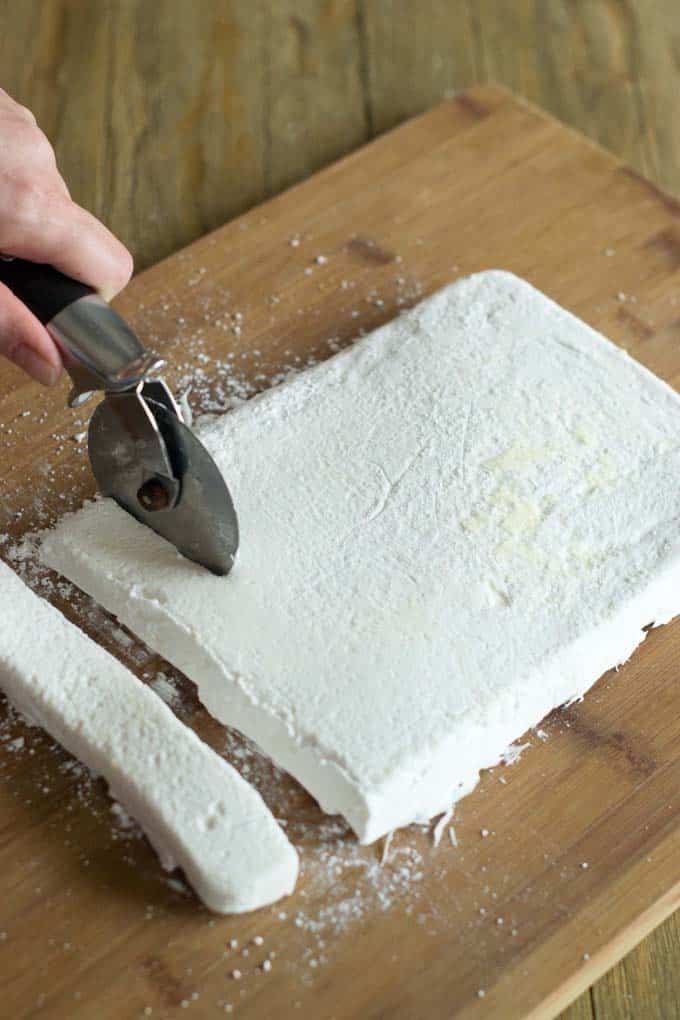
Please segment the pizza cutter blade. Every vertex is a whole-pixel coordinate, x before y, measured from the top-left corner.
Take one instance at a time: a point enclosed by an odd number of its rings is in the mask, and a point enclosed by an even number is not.
[[[163,402],[153,399],[153,392],[165,386],[162,382],[154,381],[139,386],[135,391],[109,395],[97,406],[91,420],[88,433],[88,448],[93,471],[101,493],[112,497],[127,511],[175,546],[182,555],[201,564],[215,574],[226,575],[231,570],[238,545],[238,525],[230,494],[222,476],[207,450],[182,420],[171,398]]]
[[[102,298],[86,286],[49,267],[15,259],[0,259],[0,282],[5,283],[43,323],[58,346],[74,385],[69,400],[70,407],[77,407],[100,389],[105,395],[92,416],[88,432],[88,448],[93,472],[102,494],[113,498],[130,514],[174,545],[181,554],[220,576],[230,573],[239,543],[238,521],[227,485],[212,457],[187,425],[167,385],[156,375],[164,363],[144,347],[130,328]]]

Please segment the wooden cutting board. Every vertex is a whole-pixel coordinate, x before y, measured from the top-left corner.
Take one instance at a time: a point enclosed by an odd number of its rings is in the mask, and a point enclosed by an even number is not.
[[[90,779],[44,735],[0,709],[0,1015],[81,1018],[212,1017],[226,1013],[249,1018],[475,1018],[552,1017],[680,903],[680,623],[653,631],[626,667],[603,678],[584,702],[555,713],[532,735],[519,761],[484,774],[480,786],[455,812],[455,847],[446,829],[437,848],[429,831],[413,827],[396,835],[381,866],[382,847],[359,848],[340,822],[325,819],[307,795],[205,715],[187,682],[125,634],[80,594],[33,569],[29,560],[18,564],[33,583],[98,640],[173,699],[180,716],[256,781],[302,853],[303,873],[293,898],[244,918],[210,917],[176,877],[168,882],[146,842],[111,810],[101,782]],[[449,281],[481,269],[500,267],[516,272],[612,338],[672,385],[680,383],[680,205],[589,141],[497,88],[476,88],[432,110],[135,278],[117,306],[171,362],[171,382],[194,376],[193,408],[221,408],[290,367],[328,354]],[[46,394],[4,363],[0,368],[1,531],[7,534],[0,552],[17,565],[13,541],[79,503],[93,490],[80,435],[85,418],[64,409],[65,387]]]

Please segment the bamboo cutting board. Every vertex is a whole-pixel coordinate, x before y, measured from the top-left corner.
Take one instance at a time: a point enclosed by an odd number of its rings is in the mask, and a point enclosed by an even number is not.
[[[301,851],[303,872],[294,897],[241,919],[210,917],[176,877],[167,880],[146,842],[111,808],[102,787],[46,738],[0,707],[0,1017],[117,1018],[193,1016],[419,1019],[553,1017],[680,903],[680,623],[653,631],[625,668],[604,677],[582,703],[554,713],[536,733],[526,735],[520,761],[485,773],[477,790],[460,805],[439,846],[417,827],[396,834],[381,865],[381,847],[360,848],[338,821],[325,819],[305,793],[205,715],[188,684],[73,589],[16,557],[15,540],[78,504],[93,491],[80,436],[85,420],[64,408],[65,391],[41,392],[6,364],[0,367],[1,553],[79,624],[171,699],[181,717],[255,781]],[[680,204],[585,139],[498,89],[485,86],[443,104],[135,278],[117,305],[145,338],[171,360],[171,382],[192,380],[194,410],[223,408],[288,369],[322,357],[458,276],[491,267],[513,270],[609,336],[671,384],[680,385]]]

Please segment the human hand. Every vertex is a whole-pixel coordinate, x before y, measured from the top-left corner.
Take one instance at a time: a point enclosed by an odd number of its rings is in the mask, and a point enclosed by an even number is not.
[[[71,200],[67,187],[58,170],[52,146],[37,125],[33,114],[0,89],[0,253],[52,265],[64,273],[93,287],[108,299],[125,286],[132,274],[132,258],[126,248],[93,216]],[[8,288],[0,283],[0,352],[41,383],[52,386],[58,380],[63,366],[59,351],[45,328]]]

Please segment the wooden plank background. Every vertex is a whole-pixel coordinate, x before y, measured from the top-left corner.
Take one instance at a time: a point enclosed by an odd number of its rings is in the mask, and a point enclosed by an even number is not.
[[[102,218],[132,248],[138,269],[148,265],[409,116],[475,81],[499,80],[605,145],[662,186],[680,193],[680,4],[673,0],[268,0],[0,0],[0,85],[32,109],[56,147],[59,162],[75,198]],[[680,1015],[680,919],[669,920],[562,1015],[564,1020],[669,1020]]]

